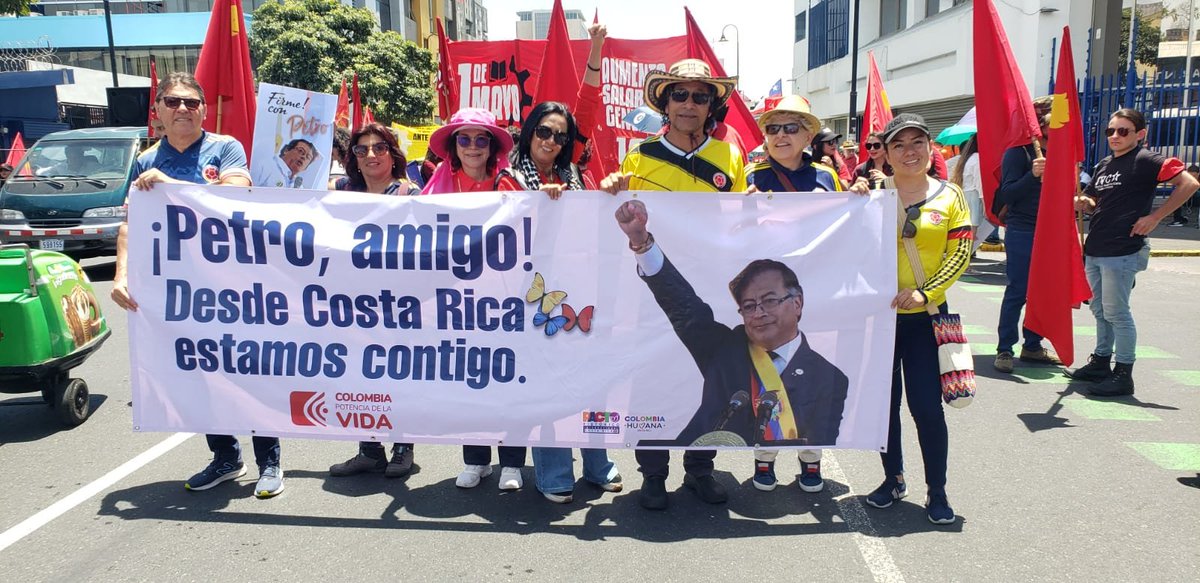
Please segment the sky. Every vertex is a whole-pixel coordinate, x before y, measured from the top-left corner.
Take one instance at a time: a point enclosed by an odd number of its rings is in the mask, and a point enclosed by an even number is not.
[[[748,0],[743,4],[726,0],[692,0],[685,2],[666,0],[563,0],[564,10],[581,10],[590,24],[593,13],[598,9],[600,21],[607,25],[610,38],[636,39],[681,36],[685,34],[684,5],[688,7],[718,56],[723,59],[727,73],[736,74],[735,58],[740,49],[741,88],[746,97],[752,102],[766,95],[776,80],[783,79],[785,92],[790,85],[793,57],[794,16],[792,0]],[[515,38],[517,11],[553,8],[553,0],[486,0],[484,4],[488,12],[488,40],[507,40]],[[726,24],[733,24],[727,30],[725,43],[716,42]],[[743,36],[739,44],[736,40],[739,33]]]

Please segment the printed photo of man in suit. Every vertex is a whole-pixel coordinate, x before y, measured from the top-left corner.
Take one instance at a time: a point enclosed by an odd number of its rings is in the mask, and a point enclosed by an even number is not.
[[[734,328],[716,321],[711,307],[703,301],[665,255],[646,228],[649,213],[642,201],[632,200],[620,206],[615,216],[636,255],[640,274],[703,375],[703,394],[700,406],[682,432],[673,440],[642,440],[639,445],[702,445],[835,446],[848,390],[848,376],[811,348],[799,325],[804,309],[804,292],[795,272],[784,263],[769,258],[752,261],[728,283],[743,322]]]

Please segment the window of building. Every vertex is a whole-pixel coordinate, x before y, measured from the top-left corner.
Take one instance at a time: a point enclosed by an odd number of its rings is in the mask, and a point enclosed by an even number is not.
[[[1183,41],[1187,40],[1187,33],[1186,29],[1180,28],[1176,28],[1172,29],[1167,29],[1164,34],[1162,40],[1166,42]]]
[[[906,18],[907,14],[907,0],[881,0],[880,4],[881,8],[880,23],[880,37],[904,30],[907,26]]]
[[[806,39],[807,25],[807,12],[801,12],[795,15],[795,38],[794,42],[800,42]]]
[[[849,24],[850,0],[823,0],[813,5],[808,12],[813,34],[808,35],[808,68],[812,70],[847,55],[849,43]]]
[[[925,0],[925,18],[931,17],[935,15],[939,12],[940,8],[940,4],[941,0]]]

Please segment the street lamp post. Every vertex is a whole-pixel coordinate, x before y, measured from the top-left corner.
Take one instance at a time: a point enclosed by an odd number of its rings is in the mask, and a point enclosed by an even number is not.
[[[736,25],[732,24],[727,24],[722,28],[721,35],[717,42],[728,42],[724,32],[729,28],[732,27],[737,35],[735,42],[735,66],[737,70],[737,80],[736,88],[740,90],[740,31]]]

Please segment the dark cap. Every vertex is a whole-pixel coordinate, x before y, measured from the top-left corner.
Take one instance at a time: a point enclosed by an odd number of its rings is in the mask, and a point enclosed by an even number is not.
[[[929,138],[930,133],[924,119],[919,115],[911,113],[901,113],[893,118],[884,128],[879,134],[882,140],[885,144],[891,141],[900,132],[905,129],[914,128],[919,130]]]
[[[842,136],[841,134],[837,134],[830,128],[827,127],[820,130],[813,138],[813,144],[824,142],[832,142],[836,143],[841,140]]]

